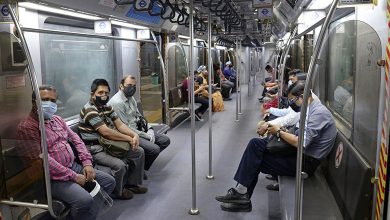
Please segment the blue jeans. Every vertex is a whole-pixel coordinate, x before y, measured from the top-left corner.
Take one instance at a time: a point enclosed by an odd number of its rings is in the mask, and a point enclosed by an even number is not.
[[[98,203],[96,203],[92,197],[85,189],[75,182],[71,181],[58,181],[52,180],[51,183],[52,196],[56,199],[62,201],[70,206],[70,217],[75,220],[78,219],[88,220],[92,220],[96,219],[100,206]],[[95,169],[96,175],[96,180],[103,189],[109,194],[112,192],[115,186],[115,179],[110,175]],[[82,174],[83,167],[75,162],[71,169],[77,173]]]

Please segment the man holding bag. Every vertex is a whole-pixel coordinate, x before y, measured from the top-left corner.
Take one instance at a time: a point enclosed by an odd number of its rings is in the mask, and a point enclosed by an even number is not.
[[[142,114],[139,112],[136,99],[134,97],[136,90],[136,78],[131,75],[126,75],[121,81],[119,87],[119,91],[112,97],[108,103],[115,111],[124,124],[134,132],[139,135],[140,139],[139,140],[140,147],[144,149],[145,155],[145,165],[144,169],[148,171],[152,164],[158,156],[160,152],[166,148],[170,143],[170,139],[166,135],[160,134],[155,133],[152,127],[148,125]]]
[[[116,180],[116,185],[114,193],[119,199],[131,199],[134,193],[140,194],[147,192],[147,188],[140,186],[142,184],[144,161],[145,163],[144,153],[143,149],[139,147],[139,136],[126,126],[111,107],[106,105],[109,99],[110,88],[106,79],[96,79],[92,82],[91,89],[91,96],[90,100],[83,108],[80,113],[80,122],[79,129],[83,140],[86,144],[94,159],[97,163],[111,168],[112,173]]]
[[[253,138],[249,142],[243,155],[239,166],[234,178],[237,182],[237,186],[228,190],[226,195],[216,197],[217,201],[221,202],[221,208],[225,211],[251,211],[252,207],[250,198],[257,183],[259,172],[276,176],[295,176],[296,170],[296,154],[285,156],[278,155],[270,153],[267,149],[268,139]],[[337,132],[335,123],[332,115],[326,107],[317,99],[312,93],[308,100],[308,107],[304,138],[304,158],[303,171],[310,175],[314,173],[321,160],[323,160],[330,152],[336,138]],[[298,147],[298,129],[295,133],[290,133],[275,124],[268,124],[267,132],[281,139],[294,147]],[[298,108],[303,104],[304,81],[296,81],[288,90],[289,105],[294,109]],[[260,135],[265,131],[258,131]]]

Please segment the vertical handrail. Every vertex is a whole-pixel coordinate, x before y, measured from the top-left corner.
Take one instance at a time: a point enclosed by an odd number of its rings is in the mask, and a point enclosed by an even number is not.
[[[39,120],[39,126],[41,138],[42,155],[44,172],[45,181],[45,185],[47,197],[48,207],[50,213],[53,217],[57,217],[54,212],[52,206],[52,198],[50,178],[48,158],[48,152],[46,140],[46,135],[44,123],[44,119],[42,111],[39,89],[32,58],[28,48],[27,43],[25,39],[24,34],[21,29],[19,22],[10,4],[7,4],[7,7],[14,22],[16,28],[20,36],[20,38],[28,63],[27,67],[30,78],[32,85],[33,90],[36,96],[36,100],[35,100],[37,107],[37,112]]]
[[[239,113],[241,116],[242,112],[241,107],[242,100],[241,85],[242,85],[241,80],[241,76],[242,72],[241,65],[242,67],[241,61],[242,45],[240,41],[239,43],[239,51],[237,51],[237,59],[238,79],[238,83],[239,87],[237,91],[238,91],[237,95],[239,95]]]
[[[239,120],[238,116],[239,114],[239,99],[238,90],[239,85],[238,80],[239,82],[238,75],[239,75],[238,73],[238,69],[237,67],[236,78],[236,117],[235,121],[238,122]],[[237,38],[236,43],[236,48],[237,54],[239,49],[238,44],[239,40]],[[238,66],[238,64],[235,65]]]
[[[284,79],[285,65],[287,58],[289,49],[290,49],[292,42],[292,40],[296,33],[298,29],[298,25],[297,27],[295,27],[293,31],[288,40],[287,45],[285,56],[283,57],[283,61],[281,67],[280,66],[279,76],[280,84],[278,94],[278,106],[279,108],[281,98],[283,93],[284,83]]]
[[[303,101],[301,108],[299,126],[299,132],[297,154],[296,174],[295,203],[295,220],[302,220],[302,203],[303,199],[302,188],[302,163],[303,153],[304,137],[306,118],[308,103],[309,92],[311,91],[312,82],[315,77],[315,68],[321,47],[322,47],[326,32],[329,26],[332,17],[336,9],[339,0],[334,0],[326,17],[324,24],[323,24],[311,59],[305,84],[304,92]]]
[[[163,61],[163,59],[160,48],[160,45],[157,40],[155,35],[154,34],[152,30],[151,33],[153,39],[155,43],[156,48],[159,55],[160,64],[162,68],[163,73],[163,77],[164,85],[163,83],[164,96],[163,100],[165,111],[164,110],[165,116],[165,121],[163,121],[163,123],[168,124],[169,121],[170,123],[168,108],[169,110],[169,97],[168,88],[169,90],[168,78],[165,65]]]
[[[211,46],[212,46],[211,42],[212,38],[211,33],[211,12],[209,9],[208,16],[208,72],[209,70],[208,78],[208,82],[209,88],[208,86],[209,100],[209,117],[208,121],[209,129],[209,172],[207,176],[206,175],[206,179],[214,179],[214,177],[212,173],[212,146],[213,148],[212,141],[212,92],[211,79],[213,75],[213,74],[217,74],[213,71],[211,52]]]
[[[189,81],[190,83],[189,89],[190,87],[191,101],[190,99],[191,105],[191,149],[192,171],[192,205],[190,211],[189,209],[189,214],[192,215],[198,215],[199,211],[196,206],[196,169],[195,146],[195,112],[194,107],[195,109],[194,100],[195,102],[194,85],[194,74],[193,59],[193,55],[194,27],[193,18],[194,2],[190,0],[189,13],[189,25],[190,45],[189,62],[190,74],[191,76]]]

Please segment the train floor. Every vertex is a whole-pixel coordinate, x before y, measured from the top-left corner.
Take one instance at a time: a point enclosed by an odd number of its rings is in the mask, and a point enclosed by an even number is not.
[[[236,103],[235,99],[237,94],[232,95],[233,100],[224,102],[226,110],[212,114],[213,138],[213,174],[215,179],[207,180],[209,164],[208,160],[209,156],[208,139],[209,132],[208,119],[196,122],[196,182],[197,208],[201,211],[199,215],[192,216],[188,214],[192,204],[191,175],[191,126],[189,120],[177,128],[167,132],[171,140],[171,145],[161,153],[147,174],[149,179],[143,182],[149,190],[146,194],[136,195],[130,200],[114,200],[114,206],[98,218],[102,220],[124,219],[148,220],[154,219],[163,220],[190,220],[194,219],[209,220],[221,219],[228,220],[253,220],[280,219],[279,208],[279,197],[277,191],[269,191],[264,187],[272,182],[266,179],[264,175],[260,174],[259,181],[252,198],[252,211],[247,213],[236,213],[221,211],[219,203],[213,198],[217,195],[225,194],[230,187],[234,187],[236,183],[233,178],[246,145],[251,138],[256,137],[256,125],[261,117],[258,97],[262,88],[258,87],[252,95],[248,96],[248,85],[242,85],[242,115],[239,115],[239,121],[235,121]]]

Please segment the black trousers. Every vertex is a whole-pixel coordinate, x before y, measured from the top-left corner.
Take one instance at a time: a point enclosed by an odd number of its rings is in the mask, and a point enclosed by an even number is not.
[[[295,176],[296,172],[296,156],[295,154],[287,156],[279,156],[275,154],[271,154],[266,150],[266,146],[268,142],[266,139],[254,138],[249,141],[242,157],[237,171],[235,175],[234,180],[246,187],[247,187],[249,196],[251,196],[256,185],[258,180],[258,176],[260,172],[267,174],[270,174],[274,176]],[[312,175],[320,163],[320,161],[314,158],[304,155],[304,163],[303,170],[310,175]]]
[[[209,107],[208,99],[200,96],[195,96],[195,103],[200,103],[201,105],[197,110],[196,108],[196,112],[198,112],[202,114],[204,114],[204,113]]]

